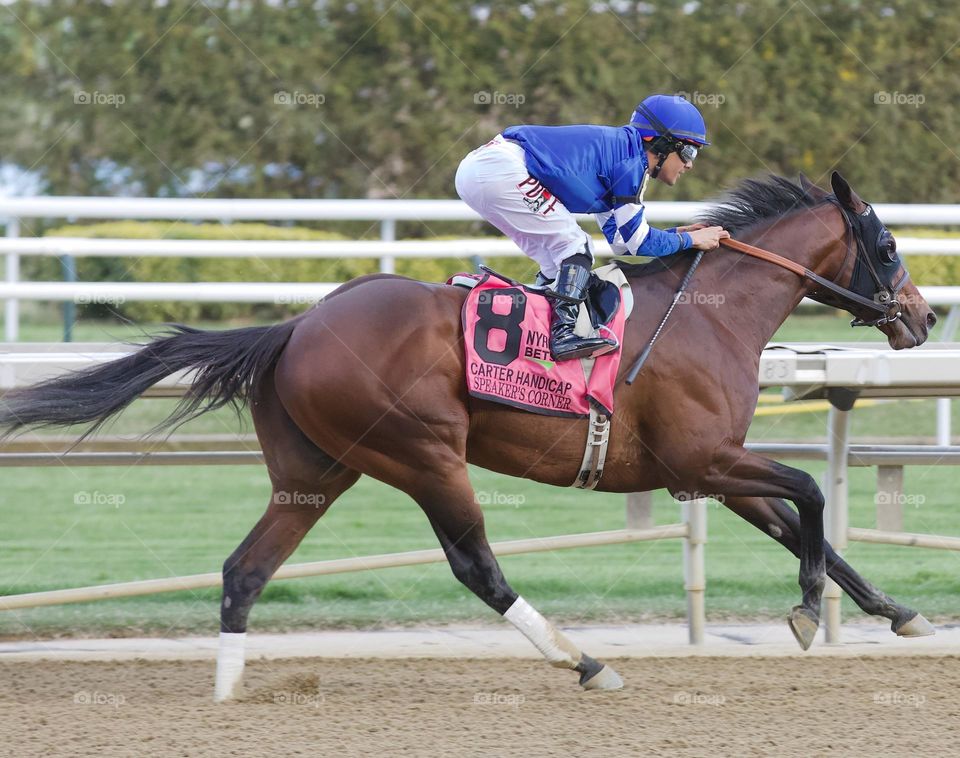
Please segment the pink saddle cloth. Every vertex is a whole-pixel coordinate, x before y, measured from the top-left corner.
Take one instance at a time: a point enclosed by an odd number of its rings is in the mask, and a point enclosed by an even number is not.
[[[475,277],[480,281],[469,293],[463,306],[462,321],[465,342],[466,376],[468,391],[471,396],[505,404],[540,414],[567,417],[589,417],[591,401],[601,411],[609,415],[613,413],[614,386],[621,357],[620,348],[596,358],[588,379],[584,370],[589,360],[553,361],[549,347],[551,307],[546,298],[536,290],[507,282],[489,274]],[[616,314],[607,327],[621,344],[625,319],[622,298]]]

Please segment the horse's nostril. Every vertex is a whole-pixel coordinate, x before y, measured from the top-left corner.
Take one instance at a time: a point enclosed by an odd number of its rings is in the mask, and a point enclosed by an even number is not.
[[[932,329],[938,321],[936,314],[931,310],[928,314],[926,320],[928,329]]]

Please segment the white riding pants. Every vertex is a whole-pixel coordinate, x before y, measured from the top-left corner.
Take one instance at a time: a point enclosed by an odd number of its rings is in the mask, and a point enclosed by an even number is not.
[[[525,151],[519,144],[505,140],[500,134],[492,140],[469,153],[460,164],[456,175],[455,184],[458,194],[468,205],[512,240],[529,257],[538,263],[543,274],[550,279],[555,278],[564,259],[578,253],[587,253],[593,258],[593,240],[581,228],[571,212],[536,179],[529,175],[525,163]]]

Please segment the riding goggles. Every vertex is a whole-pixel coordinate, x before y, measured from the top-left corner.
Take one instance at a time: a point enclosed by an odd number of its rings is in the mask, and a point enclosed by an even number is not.
[[[677,142],[675,146],[675,152],[677,152],[684,163],[693,163],[697,156],[699,151],[698,147],[690,143],[684,142]]]

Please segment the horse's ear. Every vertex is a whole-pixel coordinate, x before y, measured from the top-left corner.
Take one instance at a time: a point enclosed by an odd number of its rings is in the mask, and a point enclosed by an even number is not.
[[[839,172],[833,171],[831,177],[831,185],[835,195],[843,206],[856,213],[862,212],[866,206],[865,204]]]
[[[798,176],[799,184],[806,194],[816,200],[822,200],[828,193],[824,190],[815,184],[804,174],[801,171]]]

